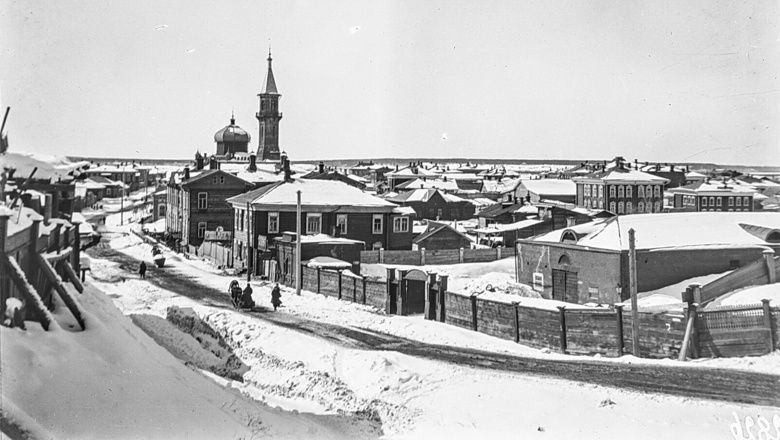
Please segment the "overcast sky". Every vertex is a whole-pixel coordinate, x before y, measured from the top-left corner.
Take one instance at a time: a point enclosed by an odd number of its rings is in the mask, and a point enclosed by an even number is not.
[[[257,149],[257,94],[265,77],[269,44],[273,50],[274,72],[281,98],[280,146],[293,160],[384,157],[583,159],[623,156],[628,159],[780,165],[780,32],[777,0],[521,1],[242,1],[236,2],[61,0],[49,2],[15,0],[0,3],[0,100],[12,109],[7,128],[12,149],[73,155],[154,158],[191,158],[197,151],[214,153],[213,134],[227,124],[234,109],[238,124],[252,134],[252,149]]]

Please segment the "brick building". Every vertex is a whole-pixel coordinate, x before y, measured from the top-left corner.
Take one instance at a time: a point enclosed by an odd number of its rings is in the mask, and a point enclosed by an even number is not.
[[[669,181],[668,179],[626,167],[624,163],[618,158],[614,167],[605,169],[587,175],[571,178],[576,185],[576,204],[588,209],[604,209],[619,215],[641,213],[657,213],[663,211],[664,192],[665,186]]]

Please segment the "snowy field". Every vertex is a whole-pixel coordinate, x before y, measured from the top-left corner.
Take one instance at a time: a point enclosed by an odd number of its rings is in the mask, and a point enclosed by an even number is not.
[[[78,297],[87,312],[88,332],[71,332],[61,310],[62,329],[44,334],[38,325],[30,322],[27,332],[2,328],[3,414],[43,438],[372,438],[379,432],[371,419],[380,419],[383,438],[407,439],[542,438],[633,439],[732,438],[737,419],[744,428],[746,417],[772,419],[780,409],[636,392],[574,382],[468,367],[408,356],[394,351],[376,351],[348,348],[313,335],[278,326],[251,314],[240,313],[207,300],[192,300],[139,278],[137,272],[107,260],[93,258],[86,292]],[[299,297],[284,288],[280,313],[303,319],[373,330],[423,342],[548,358],[584,359],[550,353],[417,317],[387,316],[367,307],[305,292]],[[102,228],[112,232],[110,247],[130,257],[147,261],[151,280],[158,271],[175,271],[189,280],[224,292],[231,279],[203,261],[189,260],[166,251],[166,267],[159,269],[151,265],[151,247],[129,232],[130,225],[119,226],[118,214],[111,214]],[[434,268],[450,275],[450,289],[480,290],[484,284],[510,286],[514,271],[512,259],[497,262]],[[693,368],[703,365],[772,373],[780,372],[780,357],[778,352],[757,358],[702,360],[683,364]],[[207,329],[185,331],[168,316],[205,322],[225,341],[223,347]],[[271,285],[253,281],[255,302],[269,308]],[[230,355],[243,381],[214,374]],[[643,363],[673,363],[625,356],[617,359],[600,358],[600,362]]]

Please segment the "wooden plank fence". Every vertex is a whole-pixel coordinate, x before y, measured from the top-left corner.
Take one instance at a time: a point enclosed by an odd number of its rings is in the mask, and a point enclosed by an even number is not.
[[[561,307],[557,310],[537,308],[521,304],[522,297],[516,303],[483,298],[478,294],[469,295],[446,290],[442,296],[446,313],[442,322],[531,346],[550,349],[569,354],[617,356],[633,352],[632,337],[633,314],[623,312],[622,306],[588,309]],[[761,355],[780,347],[778,324],[780,317],[780,307],[771,308],[767,300],[761,304],[743,307],[733,307],[696,311],[693,352],[702,357],[719,357]],[[686,329],[686,315],[672,312],[638,312],[640,357],[659,358],[677,358],[680,353]]]
[[[769,250],[764,252],[764,258],[753,262],[717,279],[709,283],[699,287],[699,291],[692,300],[697,303],[701,304],[705,304],[725,294],[746,286],[759,285],[763,285],[776,282],[780,275],[780,257],[775,257],[773,251]]]

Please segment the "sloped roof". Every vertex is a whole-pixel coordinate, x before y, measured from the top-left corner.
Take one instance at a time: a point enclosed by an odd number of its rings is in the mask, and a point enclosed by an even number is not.
[[[424,180],[419,178],[408,181],[396,186],[396,190],[413,189],[438,189],[455,191],[459,189],[456,181],[453,180],[429,179]]]
[[[208,177],[216,175],[223,175],[229,178],[238,180],[248,185],[251,183],[233,174],[220,169],[207,169],[209,170],[204,170],[196,175],[191,174],[190,178],[182,182],[181,186],[185,188],[191,185],[196,182],[200,181]]]
[[[329,207],[336,211],[342,212],[373,210],[377,212],[392,212],[396,205],[378,197],[365,193],[359,189],[342,182],[333,180],[317,180],[295,179],[274,184],[230,198],[226,201],[235,205],[243,205],[248,202],[255,208],[277,209],[281,211],[292,210],[296,209],[297,192],[301,191],[301,204],[303,208],[310,210],[314,207]]]
[[[698,181],[691,184],[667,190],[670,193],[680,192],[685,193],[719,192],[728,193],[742,193],[746,195],[755,193],[755,190],[748,187],[733,183],[729,184],[725,184],[720,181],[712,181],[708,182],[704,181]]]
[[[780,213],[768,212],[685,212],[677,213],[637,214],[597,220],[573,227],[558,230],[536,237],[532,241],[551,242],[560,242],[563,232],[569,230],[578,230],[585,235],[577,241],[576,245],[594,248],[613,250],[627,250],[629,246],[628,234],[631,229],[635,229],[636,249],[707,248],[741,246],[766,246],[767,242],[749,232],[744,225],[780,230]]]
[[[624,181],[648,183],[661,184],[665,184],[669,182],[669,179],[658,176],[633,169],[615,168],[593,173],[588,175],[575,177],[572,178],[575,182],[594,179],[607,182],[612,181]]]
[[[269,50],[268,63],[268,68],[265,80],[262,88],[260,94],[279,94],[277,88],[274,77],[272,69],[272,58]]]
[[[504,205],[500,203],[496,203],[481,210],[477,215],[479,217],[489,218],[493,218],[506,213],[511,213],[523,206],[523,203],[517,203],[509,205]]]
[[[534,226],[540,224],[544,222],[543,220],[535,219],[525,219],[520,221],[508,224],[491,225],[491,227],[474,229],[473,232],[478,233],[483,233],[487,234],[496,233],[500,233],[519,230]]]
[[[452,227],[446,224],[443,224],[437,227],[432,228],[424,232],[413,239],[413,243],[418,243],[427,239],[443,231],[448,230],[460,236],[471,243],[473,240],[464,234]]]
[[[568,179],[529,179],[521,182],[522,185],[530,192],[540,195],[576,195],[576,183]]]

